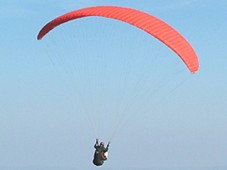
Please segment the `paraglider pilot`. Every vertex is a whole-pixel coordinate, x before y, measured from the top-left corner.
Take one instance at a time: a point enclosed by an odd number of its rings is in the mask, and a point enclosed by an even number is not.
[[[108,156],[108,149],[110,142],[108,142],[107,147],[104,146],[104,142],[100,142],[100,145],[97,138],[96,141],[96,142],[94,146],[95,150],[93,161],[93,163],[97,166],[101,166],[104,162],[105,161],[107,160]]]

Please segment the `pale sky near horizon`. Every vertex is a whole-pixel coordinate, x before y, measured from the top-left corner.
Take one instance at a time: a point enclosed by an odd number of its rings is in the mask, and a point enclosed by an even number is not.
[[[227,21],[227,1],[201,0],[174,0],[170,1],[136,0],[115,1],[111,0],[101,0],[37,1],[26,0],[18,1],[0,1],[0,40],[0,169],[12,170],[25,169],[38,170],[43,169],[66,170],[77,169],[84,170],[97,169],[91,164],[96,136],[106,142],[111,138],[109,159],[100,169],[135,169],[202,170],[227,170],[227,164],[227,63]],[[178,56],[153,37],[134,27],[118,21],[101,18],[88,18],[69,23],[55,29],[40,41],[36,39],[38,32],[47,22],[64,13],[81,8],[99,5],[114,5],[134,8],[151,14],[163,20],[172,26],[186,38],[194,48],[200,61],[200,68],[197,74],[192,76]]]

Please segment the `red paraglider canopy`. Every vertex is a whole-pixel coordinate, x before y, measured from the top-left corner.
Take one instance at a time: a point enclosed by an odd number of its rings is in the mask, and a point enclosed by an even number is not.
[[[97,16],[116,19],[128,23],[137,27],[145,31],[151,35],[155,37],[161,41],[176,53],[184,62],[190,71],[194,74],[199,68],[199,62],[196,53],[192,47],[184,37],[169,25],[163,21],[151,15],[134,9],[122,7],[112,6],[98,6],[94,7],[90,7],[77,10],[70,12],[56,18],[44,26],[39,33],[37,37],[38,40],[42,39],[47,33],[56,27],[68,21],[84,17],[93,16]]]

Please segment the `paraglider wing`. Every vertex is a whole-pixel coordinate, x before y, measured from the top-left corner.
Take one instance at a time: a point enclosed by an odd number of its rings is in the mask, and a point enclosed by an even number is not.
[[[155,37],[161,41],[176,53],[183,61],[191,72],[194,73],[199,70],[199,62],[196,54],[194,50],[184,37],[169,25],[163,21],[151,15],[134,9],[122,7],[112,6],[97,6],[93,7],[90,7],[77,10],[70,12],[56,18],[44,26],[39,33],[37,37],[38,40],[42,39],[47,33],[56,27],[68,21],[84,17],[93,16],[97,16],[116,19],[128,23],[137,27],[145,31],[151,35]]]

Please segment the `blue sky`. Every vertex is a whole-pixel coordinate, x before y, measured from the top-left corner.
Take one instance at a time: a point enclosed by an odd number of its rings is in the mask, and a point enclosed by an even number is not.
[[[179,169],[227,169],[227,135],[227,76],[226,58],[227,49],[226,10],[227,4],[225,0],[216,1],[206,0],[176,0],[168,1],[128,0],[122,1],[102,0],[40,1],[1,1],[0,12],[0,32],[0,79],[0,169],[50,169],[61,170],[76,169],[87,170],[96,168],[91,163],[95,138],[98,137],[106,142],[112,137],[109,159],[101,169],[166,169],[170,170]],[[180,59],[164,45],[144,32],[121,22],[101,18],[88,18],[67,24],[55,29],[40,41],[35,39],[42,26],[52,19],[64,13],[77,9],[96,5],[115,5],[135,8],[149,13],[167,22],[182,34],[193,46],[200,60],[200,71],[194,75],[190,74]]]

